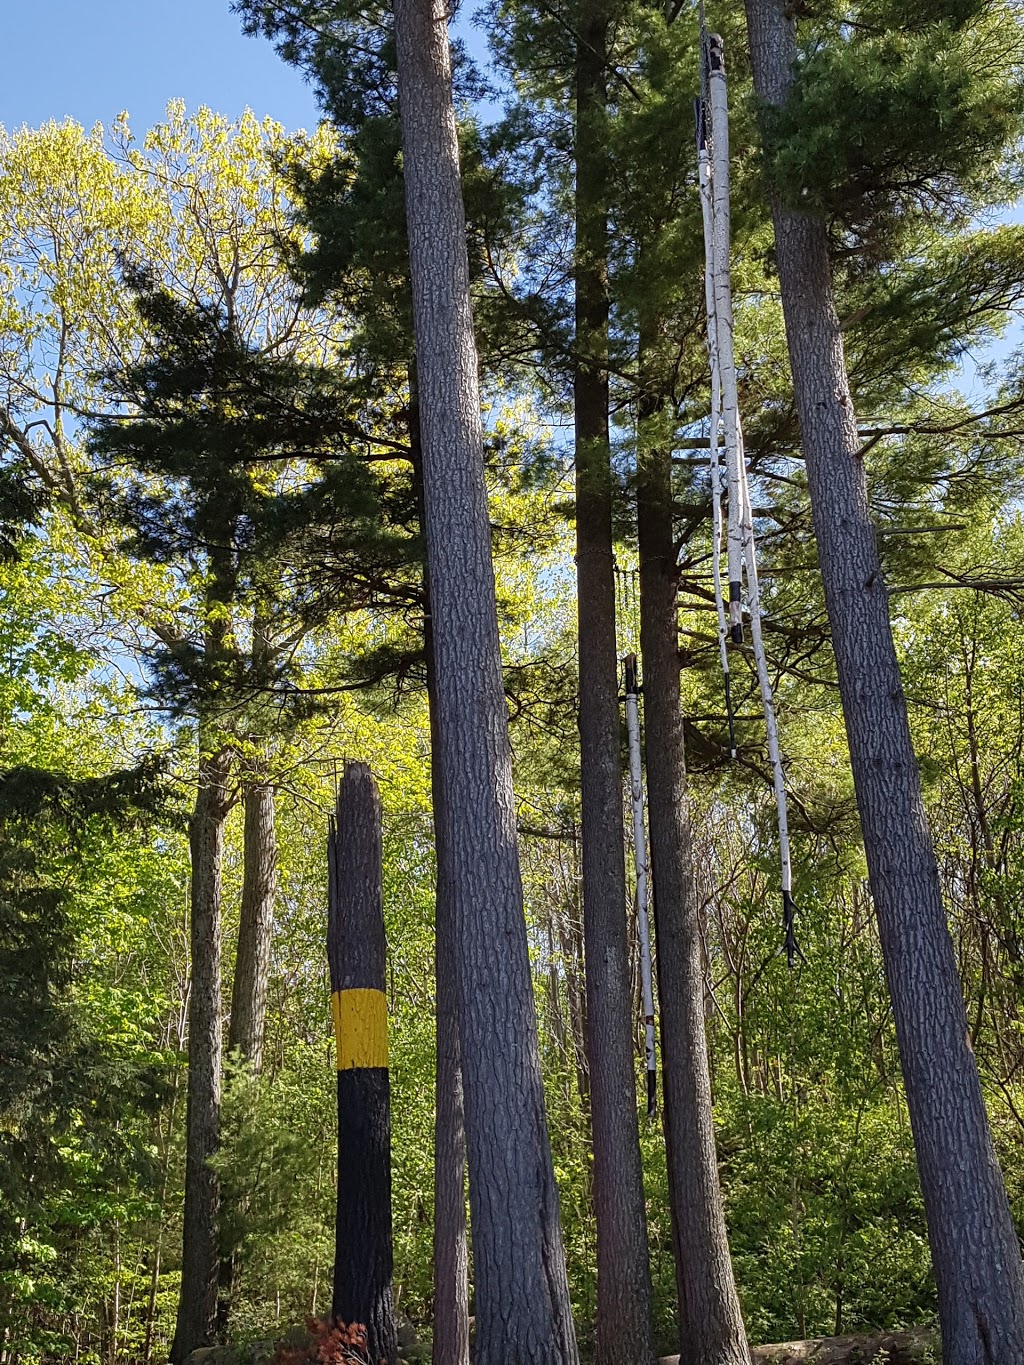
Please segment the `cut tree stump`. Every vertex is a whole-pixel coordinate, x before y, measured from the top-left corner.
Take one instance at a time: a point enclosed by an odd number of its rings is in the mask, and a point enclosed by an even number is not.
[[[876,1365],[922,1365],[930,1352],[939,1352],[939,1335],[936,1329],[922,1328],[909,1331],[815,1339],[766,1345],[754,1348],[752,1354],[755,1365]],[[679,1365],[679,1356],[663,1357],[659,1365]]]

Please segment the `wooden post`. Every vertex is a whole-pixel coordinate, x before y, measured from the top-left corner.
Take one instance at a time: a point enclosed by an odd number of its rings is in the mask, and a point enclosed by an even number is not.
[[[368,1359],[393,1365],[396,1350],[392,1287],[393,1260],[391,1208],[390,1109],[385,982],[386,951],[382,903],[382,839],[380,800],[374,777],[363,763],[346,763],[328,841],[329,867],[328,951],[337,1052],[338,1136],[338,1179],[332,1312],[335,1319],[366,1327]]]

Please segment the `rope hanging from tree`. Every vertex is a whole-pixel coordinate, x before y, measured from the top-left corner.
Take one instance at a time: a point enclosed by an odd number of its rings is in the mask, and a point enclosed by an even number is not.
[[[705,237],[705,295],[708,317],[708,343],[711,371],[711,415],[709,436],[713,518],[712,564],[718,622],[718,633],[725,687],[731,757],[737,756],[728,647],[743,645],[743,584],[745,578],[751,643],[765,721],[777,816],[783,904],[784,945],[790,968],[801,955],[795,934],[787,798],[773,693],[762,633],[762,616],[753,521],[740,416],[734,346],[730,262],[729,145],[727,88],[722,37],[707,32],[703,1],[699,7],[701,62],[701,93],[696,112],[699,183]],[[721,565],[723,533],[721,448],[725,454],[726,513],[724,531],[728,588],[728,615],[723,592]]]

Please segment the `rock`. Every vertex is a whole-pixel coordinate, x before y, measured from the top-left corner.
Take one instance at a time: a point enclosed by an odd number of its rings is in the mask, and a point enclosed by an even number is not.
[[[187,1365],[243,1365],[241,1348],[230,1346],[216,1346],[197,1349],[188,1358]]]
[[[244,1346],[225,1345],[198,1349],[188,1357],[187,1365],[270,1365],[276,1352],[277,1344],[274,1340],[263,1340]],[[290,1345],[306,1345],[309,1340],[309,1333],[299,1327],[289,1332],[286,1343]]]
[[[400,1314],[396,1319],[396,1337],[398,1360],[409,1365],[421,1365],[429,1362],[431,1353],[429,1346],[421,1342],[413,1325],[405,1316]]]
[[[400,1352],[416,1347],[420,1344],[418,1336],[410,1321],[400,1314],[396,1319],[396,1342]]]
[[[930,1353],[939,1351],[939,1336],[936,1329],[920,1328],[909,1331],[815,1339],[759,1346],[751,1354],[756,1365],[873,1365],[923,1365]],[[679,1365],[679,1356],[664,1357],[659,1365]]]

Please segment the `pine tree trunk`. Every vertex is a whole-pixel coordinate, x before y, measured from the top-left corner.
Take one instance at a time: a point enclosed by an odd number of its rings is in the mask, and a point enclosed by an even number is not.
[[[651,1288],[642,1165],[640,1158],[626,905],[621,746],[616,638],[608,372],[608,264],[606,82],[609,17],[603,0],[591,0],[584,8],[576,57],[576,243],[575,288],[576,360],[574,378],[579,695],[583,906],[594,1199],[597,1248],[597,1365],[645,1365],[653,1360],[651,1341]]]
[[[208,1162],[217,1150],[219,1141],[222,1045],[221,1010],[221,880],[225,824],[228,811],[229,752],[223,749],[200,757],[199,785],[190,826],[191,880],[191,986],[189,1012],[185,1190],[181,1289],[171,1360],[178,1365],[195,1349],[210,1344],[215,1328],[219,1260],[218,1233],[219,1186]]]
[[[699,915],[686,784],[685,752],[680,697],[680,671],[676,597],[678,581],[672,514],[671,450],[656,440],[649,448],[642,423],[637,489],[645,743],[664,1091],[664,1122],[680,1316],[681,1365],[749,1365],[750,1358],[730,1257],[717,1162],[704,1011],[704,982]]]
[[[257,782],[246,785],[243,795],[244,813],[243,884],[228,1043],[229,1052],[239,1051],[253,1075],[259,1073],[262,1063],[269,967],[277,886],[277,848],[275,822],[275,794],[272,786]]]
[[[415,332],[438,699],[438,737],[445,784],[443,843],[449,854],[451,900],[459,984],[460,1038],[474,1259],[477,1365],[575,1365],[577,1358],[562,1243],[557,1193],[548,1139],[522,895],[483,460],[483,443],[445,4],[437,0],[395,0],[395,19]]]
[[[773,198],[777,263],[817,541],[873,899],[875,904],[928,1223],[946,1365],[1010,1365],[1024,1360],[1024,1268],[992,1142],[975,1064],[911,737],[866,486],[834,297],[825,227],[815,219],[793,213]],[[795,30],[783,0],[746,0],[755,89],[765,103],[779,105],[786,99],[796,54]]]
[[[277,854],[274,789],[269,785],[251,782],[244,787],[243,882],[228,1040],[228,1055],[237,1054],[247,1063],[250,1075],[259,1075],[262,1063],[268,979],[277,883]],[[218,1291],[217,1332],[222,1339],[228,1332],[235,1272],[235,1247],[229,1244],[229,1229],[244,1217],[246,1200],[235,1210],[226,1191],[222,1190],[221,1219],[221,1260]]]
[[[429,572],[423,567],[424,639],[431,746],[431,790],[435,844],[436,883],[435,906],[435,972],[436,1026],[432,1365],[469,1365],[468,1258],[466,1214],[464,1113],[458,1026],[457,964],[450,883],[449,857],[444,841],[444,783],[442,772],[434,637]],[[421,529],[425,521],[417,380],[414,366],[410,367],[410,406],[409,435]]]

